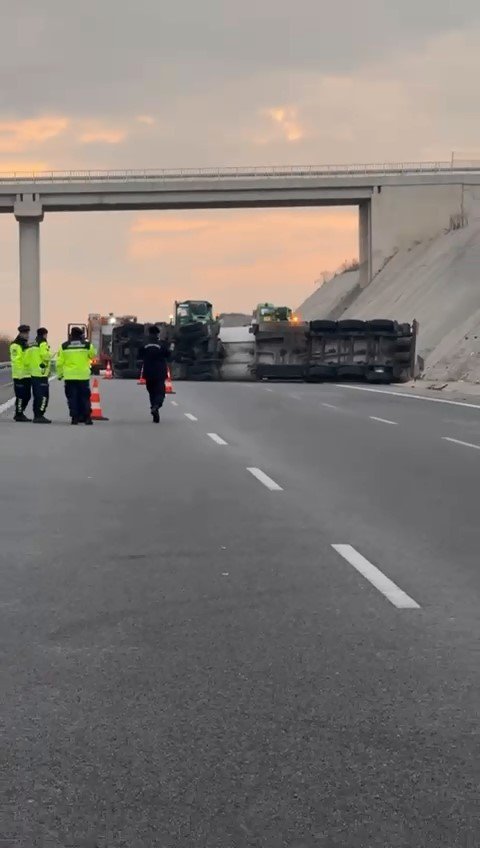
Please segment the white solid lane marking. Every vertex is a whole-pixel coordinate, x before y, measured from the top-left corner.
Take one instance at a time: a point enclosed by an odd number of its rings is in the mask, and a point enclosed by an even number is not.
[[[216,433],[207,433],[208,437],[217,444],[220,445],[227,445],[228,443]]]
[[[247,470],[248,471],[267,488],[272,491],[283,491],[282,487],[278,485],[278,484],[262,471],[255,467],[248,467]]]
[[[406,398],[423,401],[441,403],[474,409],[480,411],[480,404],[473,404],[465,402],[455,401],[442,398],[436,398],[419,395],[407,394],[403,392],[398,392],[367,387],[350,385],[351,384],[336,384],[336,388],[344,388],[352,390],[383,394],[397,397]]]
[[[273,392],[273,389],[269,387],[265,387],[265,390],[269,392]]]
[[[178,406],[178,403],[176,401],[172,400],[171,403],[174,406]]]
[[[1,404],[0,405],[0,414],[12,407],[15,403],[15,398],[12,398],[7,401]]]
[[[473,448],[473,449],[480,450],[480,445],[475,445],[477,444],[470,443],[453,438],[449,437],[442,437],[443,440],[463,446]]]
[[[338,410],[339,408],[339,407],[333,404],[325,402],[322,402],[322,406],[323,406],[330,409]]]
[[[195,422],[198,421],[198,418],[193,415],[194,414],[188,413],[184,413],[185,417],[190,420]]]
[[[376,588],[396,607],[400,609],[420,609],[420,605],[402,590],[376,567],[364,557],[352,546],[348,544],[333,544],[332,547]]]
[[[398,425],[398,422],[397,422],[379,417],[375,416],[369,416],[370,419],[379,422],[394,425]]]

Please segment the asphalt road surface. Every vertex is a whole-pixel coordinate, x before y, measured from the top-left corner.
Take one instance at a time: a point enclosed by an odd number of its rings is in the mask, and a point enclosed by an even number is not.
[[[101,382],[103,412],[111,419],[89,428],[68,426],[61,386],[52,383],[51,427],[13,424],[10,409],[0,416],[0,528],[3,766],[6,783],[2,848],[317,848],[476,848],[480,843],[480,648],[480,527],[479,523],[480,409],[335,386],[240,384],[177,384],[177,394],[166,402],[160,427],[151,424],[144,390],[132,382]]]

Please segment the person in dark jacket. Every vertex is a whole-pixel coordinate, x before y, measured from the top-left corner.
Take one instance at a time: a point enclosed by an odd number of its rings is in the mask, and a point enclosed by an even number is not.
[[[143,363],[143,376],[146,382],[147,391],[149,395],[152,418],[154,423],[160,423],[159,411],[163,405],[165,397],[165,382],[168,372],[168,363],[170,356],[169,348],[166,342],[160,340],[160,329],[153,324],[148,331],[148,339],[139,352],[139,357]]]

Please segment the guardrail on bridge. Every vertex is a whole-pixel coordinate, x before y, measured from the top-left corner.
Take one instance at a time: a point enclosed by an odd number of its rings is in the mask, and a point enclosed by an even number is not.
[[[223,179],[271,177],[311,177],[416,174],[443,173],[480,171],[480,160],[457,160],[453,161],[414,162],[333,165],[306,166],[261,166],[243,167],[237,166],[171,169],[83,170],[49,171],[28,171],[0,172],[0,184],[28,182],[49,183],[102,182],[133,182],[154,180],[197,179]]]

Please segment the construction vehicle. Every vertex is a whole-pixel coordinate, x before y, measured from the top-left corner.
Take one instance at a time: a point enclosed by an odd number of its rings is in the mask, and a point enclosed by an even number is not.
[[[371,383],[405,382],[414,377],[418,322],[400,323],[387,319],[375,319],[367,321],[348,319],[336,321],[322,320],[311,321],[308,326],[307,335],[307,360],[304,375],[306,382],[318,382],[331,379],[365,380]]]
[[[270,303],[260,303],[254,311],[250,331],[255,335],[255,347],[252,368],[252,373],[256,380],[274,379],[285,380],[303,380],[307,359],[307,343],[306,338],[307,324],[301,322],[298,315],[294,314],[290,308],[285,306],[277,307]]]
[[[168,339],[173,345],[172,377],[176,380],[220,380],[220,368],[223,357],[223,348],[219,337],[220,327],[219,321],[214,317],[212,304],[205,300],[185,300],[180,302],[175,302],[174,313],[168,335]]]
[[[258,304],[253,313],[252,322],[252,327],[262,323],[281,322],[299,323],[299,317],[294,313],[292,309],[286,306],[282,306],[278,307],[270,303],[267,302]]]

